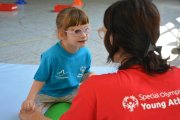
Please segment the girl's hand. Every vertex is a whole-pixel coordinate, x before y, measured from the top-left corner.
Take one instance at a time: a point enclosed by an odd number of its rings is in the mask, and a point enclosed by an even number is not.
[[[88,78],[94,75],[95,75],[97,74],[93,72],[89,72],[91,73],[88,75]]]
[[[23,103],[21,107],[21,110],[30,111],[34,111],[35,107],[35,101],[33,100],[26,99]]]
[[[88,72],[90,73],[86,73],[83,75],[82,82],[86,80],[90,77],[94,75],[97,75],[93,72]]]

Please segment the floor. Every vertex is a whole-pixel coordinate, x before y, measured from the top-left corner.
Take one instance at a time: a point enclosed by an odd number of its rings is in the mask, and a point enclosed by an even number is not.
[[[54,5],[59,4],[70,4],[73,0],[32,0],[30,1],[26,0],[27,4],[23,5],[18,5],[18,10],[13,12],[4,12],[0,11],[0,63],[26,64],[39,64],[40,58],[40,54],[52,45],[58,41],[56,37],[55,19],[57,14],[51,10],[53,10]],[[164,58],[170,56],[169,61],[171,65],[180,66],[180,58],[178,54],[172,54],[172,49],[177,47],[177,39],[178,29],[180,29],[180,0],[153,0],[158,7],[161,15],[161,36],[158,41],[157,45],[163,45],[162,54]],[[86,11],[89,16],[91,25],[94,30],[92,32],[87,45],[90,49],[92,53],[92,66],[113,66],[114,64],[106,64],[107,53],[103,45],[103,41],[98,37],[96,30],[104,24],[102,22],[104,10],[112,3],[117,0],[84,0],[84,5],[83,10]],[[1,0],[2,3],[15,3],[15,0]]]

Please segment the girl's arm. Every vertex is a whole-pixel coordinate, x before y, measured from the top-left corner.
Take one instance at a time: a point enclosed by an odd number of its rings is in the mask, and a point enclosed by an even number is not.
[[[41,81],[34,80],[33,84],[32,85],[31,89],[26,99],[23,103],[21,109],[24,110],[33,110],[35,107],[35,98],[37,94],[40,90],[44,84],[44,82],[39,82]]]
[[[90,77],[94,75],[96,75],[96,73],[92,72],[87,72],[89,73],[85,73],[82,78],[82,82]]]

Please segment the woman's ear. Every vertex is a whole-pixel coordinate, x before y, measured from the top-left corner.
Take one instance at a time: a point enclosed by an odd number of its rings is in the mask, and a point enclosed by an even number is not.
[[[126,55],[123,48],[119,48],[119,50],[114,54],[113,58],[113,62],[118,63],[122,62],[126,57]]]
[[[114,36],[110,35],[110,44],[113,45],[113,37]]]

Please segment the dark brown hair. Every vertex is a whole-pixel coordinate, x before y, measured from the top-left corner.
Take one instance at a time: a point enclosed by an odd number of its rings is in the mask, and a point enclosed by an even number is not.
[[[137,64],[142,65],[146,72],[151,75],[155,73],[162,73],[168,70],[170,67],[167,63],[167,59],[162,59],[161,54],[157,55],[154,52],[155,49],[150,51],[148,51],[149,46],[152,45],[155,47],[155,43],[156,43],[159,37],[160,17],[158,10],[151,0],[119,0],[113,4],[105,11],[104,18],[104,25],[107,30],[104,41],[105,46],[109,54],[108,58],[108,62],[113,61],[113,57],[117,51],[121,48],[123,48],[125,52],[129,54],[131,57],[123,64],[118,68],[121,69],[126,69],[133,65]],[[112,36],[113,40],[112,44],[111,45],[110,39],[110,35]]]
[[[70,8],[66,8],[59,12],[56,19],[56,25],[58,30],[68,30],[66,29],[72,26],[82,25],[87,24],[89,23],[89,19],[85,12],[80,9],[73,7],[68,7]]]

